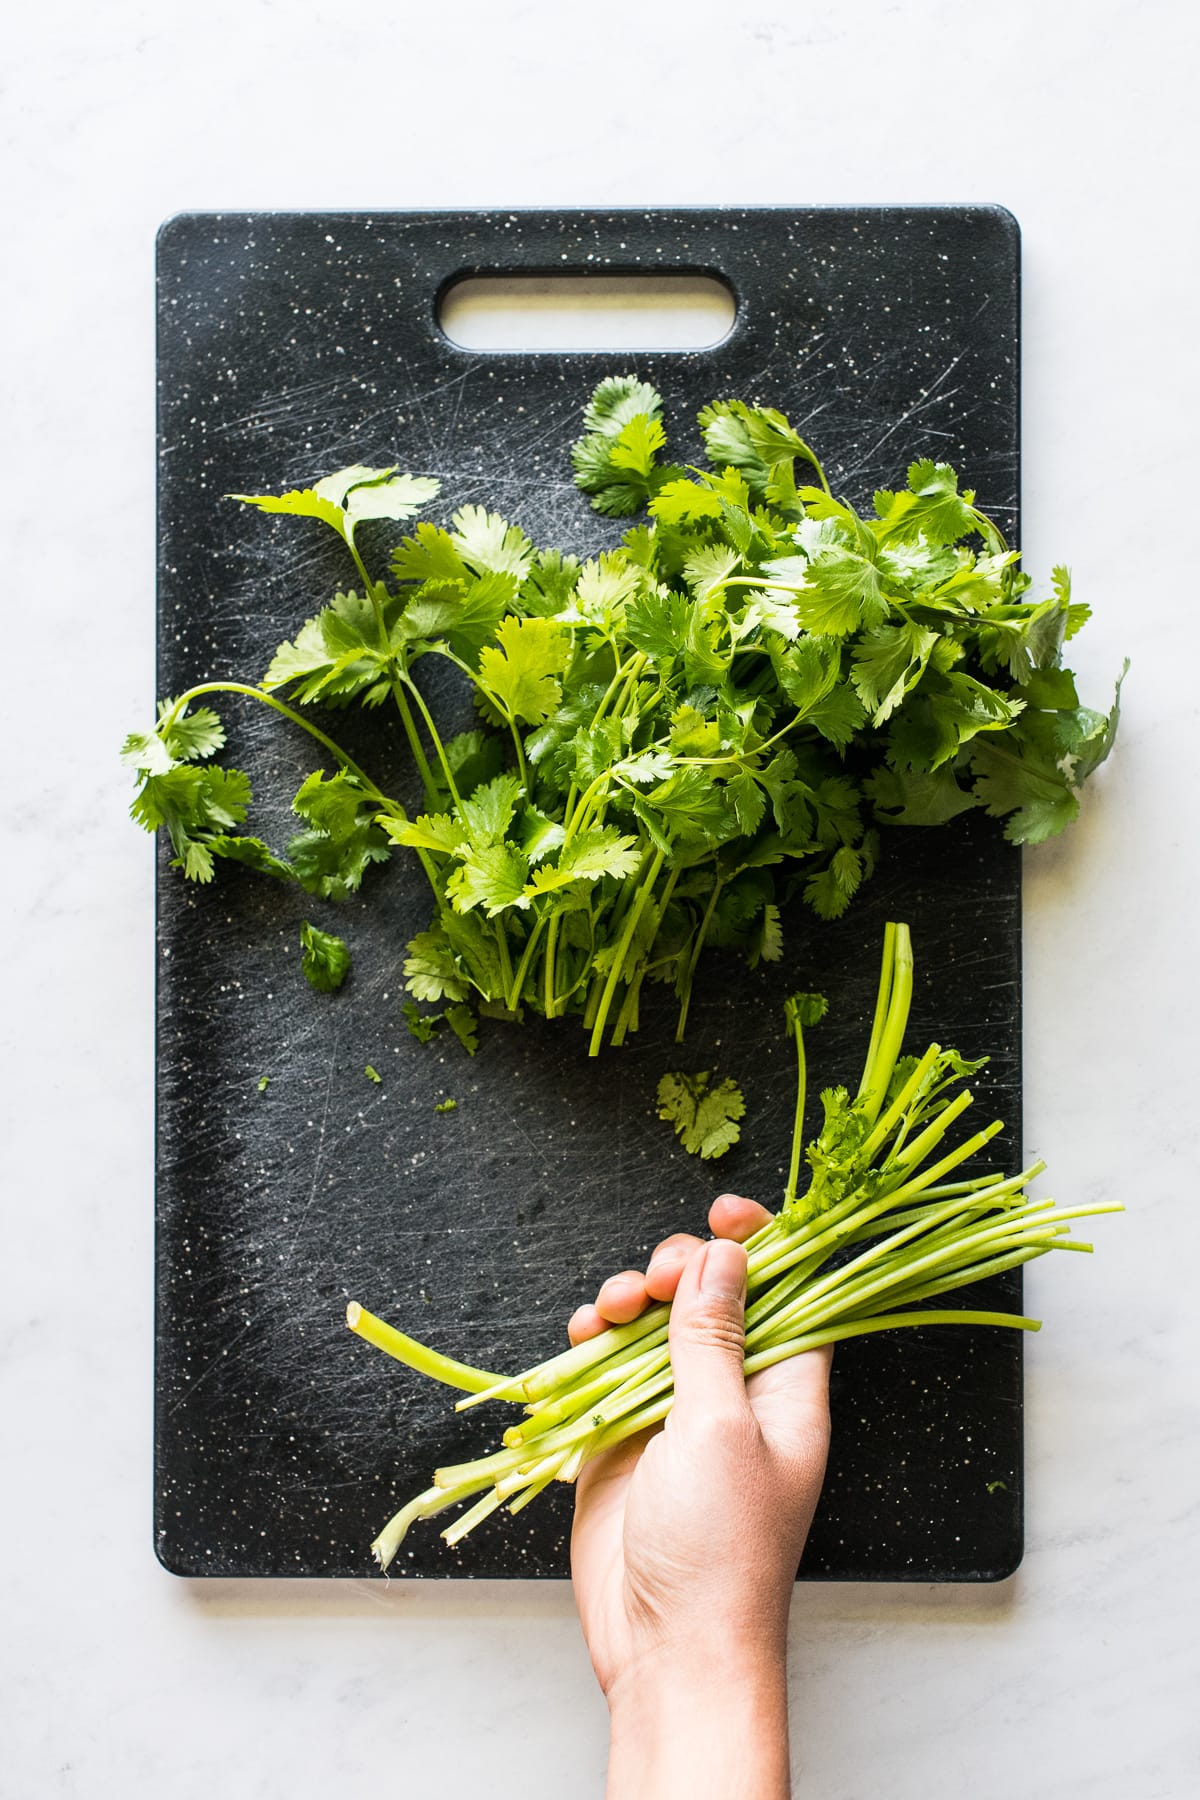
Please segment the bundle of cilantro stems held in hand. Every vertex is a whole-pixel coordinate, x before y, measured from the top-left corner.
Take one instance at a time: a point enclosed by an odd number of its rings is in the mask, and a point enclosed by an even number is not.
[[[945,1135],[972,1102],[969,1090],[949,1091],[983,1065],[932,1043],[919,1058],[900,1056],[912,993],[913,959],[907,926],[887,925],[875,1015],[861,1081],[854,1097],[842,1087],[822,1093],[823,1125],[802,1158],[806,1078],[804,1031],[823,1015],[826,1003],[817,995],[797,994],[786,1002],[787,1027],[795,1045],[798,1075],[793,1147],[783,1206],[749,1241],[745,1369],[747,1375],[811,1348],[880,1330],[938,1324],[1039,1329],[1038,1321],[1014,1314],[927,1306],[948,1291],[1008,1271],[1053,1249],[1091,1250],[1070,1238],[1068,1220],[1122,1209],[1114,1203],[1059,1209],[1052,1200],[1030,1201],[1025,1187],[1045,1167],[1040,1161],[1008,1178],[994,1171],[961,1177],[958,1173],[1003,1127],[997,1120],[948,1149]],[[614,1327],[518,1375],[505,1377],[444,1358],[351,1303],[346,1318],[352,1330],[414,1369],[469,1393],[459,1408],[494,1398],[524,1406],[524,1415],[504,1433],[502,1448],[475,1461],[435,1471],[432,1484],[394,1515],[371,1548],[386,1570],[411,1525],[467,1501],[475,1501],[441,1535],[453,1545],[501,1505],[517,1513],[555,1480],[572,1482],[590,1457],[665,1419],[673,1402],[666,1305],[654,1305],[631,1323]],[[801,1160],[807,1160],[810,1180],[800,1192]]]
[[[736,949],[753,966],[782,956],[782,903],[794,889],[823,918],[840,915],[876,865],[880,824],[939,826],[976,807],[1002,819],[1013,842],[1039,842],[1075,817],[1081,784],[1109,752],[1118,718],[1082,707],[1060,651],[1089,615],[1057,568],[1049,595],[1036,600],[1014,550],[946,463],[913,462],[903,488],[875,493],[870,516],[834,494],[819,460],[780,411],[725,399],[699,414],[708,468],[666,464],[661,396],[630,375],[600,383],[572,454],[577,482],[606,517],[646,514],[616,545],[587,560],[533,543],[518,525],[477,505],[462,506],[445,527],[421,520],[394,550],[385,574],[368,568],[359,534],[410,518],[439,493],[436,480],[356,465],[282,496],[235,496],[267,512],[319,521],[337,534],[355,579],[277,649],[259,684],[209,680],[161,704],[155,727],[129,737],[123,753],[141,781],[132,813],[146,829],[165,829],[185,877],[205,883],[221,860],[239,861],[327,901],[344,899],[400,845],[415,855],[434,902],[430,925],[406,946],[409,1025],[426,1037],[441,1019],[472,1049],[478,1014],[580,1016],[594,1052],[635,1030],[646,980],[674,988],[681,1037],[705,945]],[[252,797],[248,775],[210,761],[226,742],[222,721],[202,700],[223,693],[264,705],[311,735],[329,765],[306,778],[292,802],[302,828],[282,850],[241,829]],[[394,712],[423,793],[415,816],[373,779],[310,714],[355,703]],[[441,731],[417,670],[430,657],[459,671],[481,724],[451,737]],[[307,924],[303,968],[315,987],[336,988],[350,964],[341,939]]]

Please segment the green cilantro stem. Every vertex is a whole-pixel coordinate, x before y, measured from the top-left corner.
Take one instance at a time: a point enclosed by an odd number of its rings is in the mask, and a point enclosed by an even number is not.
[[[413,678],[407,674],[401,674],[399,680],[415,702],[429,736],[442,771],[443,778],[456,808],[461,804],[459,792],[441,739],[423,696]],[[435,792],[431,773],[422,755],[423,774],[428,792]]]
[[[697,927],[687,964],[681,979],[681,1000],[674,1041],[683,1043],[690,1006],[694,978],[703,946],[724,884],[714,869],[713,887],[704,912]]]
[[[493,1387],[504,1378],[443,1356],[410,1338],[352,1301],[347,1308],[346,1319],[348,1327],[362,1338],[406,1365],[447,1385],[473,1392]]]
[[[404,676],[398,676],[391,684],[391,689],[408,745],[423,786],[427,804],[436,791],[433,773],[426,756],[404,692],[404,686],[409,684]]]
[[[784,1194],[784,1207],[795,1204],[803,1146],[803,1123],[806,1103],[807,1071],[803,1029],[798,1013],[794,1018],[792,1032],[795,1045],[797,1064],[797,1088],[795,1104],[791,1154]]]
[[[324,746],[346,772],[354,777],[368,796],[397,818],[406,819],[402,805],[385,795],[345,751],[308,719],[262,688],[243,683],[214,681],[197,685],[181,696],[163,722],[161,730],[167,731],[189,703],[198,698],[219,693],[230,693],[252,698],[296,724]]]
[[[589,1055],[595,1057],[599,1052],[608,1015],[616,989],[622,977],[626,960],[637,926],[657,880],[664,861],[664,852],[660,849],[655,852],[648,872],[629,908],[625,924],[601,997],[589,1044]]]

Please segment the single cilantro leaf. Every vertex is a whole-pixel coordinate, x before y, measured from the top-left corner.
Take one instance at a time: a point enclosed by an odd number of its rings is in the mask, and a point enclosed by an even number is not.
[[[443,998],[456,1002],[464,1001],[470,990],[470,984],[461,971],[451,947],[443,935],[435,930],[418,934],[407,946],[409,953],[402,966],[408,990],[418,1000],[433,1002]]]
[[[700,545],[686,560],[683,571],[684,579],[698,602],[704,602],[740,567],[742,558],[738,551],[729,545]]]
[[[828,866],[808,877],[804,889],[804,899],[822,919],[832,920],[842,916],[858,888],[866,872],[863,855],[852,845],[844,845],[831,856]]]
[[[656,454],[665,446],[666,438],[664,429],[660,420],[645,413],[637,413],[623,426],[613,441],[610,454],[611,467],[629,472],[649,486],[649,480],[655,465]]]
[[[448,813],[419,815],[415,820],[401,820],[393,816],[377,815],[377,825],[393,842],[409,847],[426,850],[441,855],[459,855],[466,849],[466,839],[463,826],[459,819]]]
[[[651,493],[656,477],[655,455],[665,442],[661,421],[661,399],[654,389],[632,377],[613,377],[598,385],[584,414],[585,434],[571,448],[577,486],[591,495],[594,509],[611,516],[625,516],[640,510]]]
[[[662,398],[651,385],[630,375],[606,378],[595,389],[584,411],[584,426],[588,432],[616,437],[629,422],[642,414],[653,420],[661,418]]]
[[[225,833],[209,836],[204,841],[207,849],[213,856],[245,865],[260,873],[266,874],[288,882],[297,878],[297,872],[291,863],[275,854],[265,842],[256,836],[240,833]]]
[[[454,655],[474,669],[482,646],[491,640],[501,619],[514,603],[517,589],[517,576],[503,571],[476,576],[468,574],[462,581],[428,583],[416,591],[406,605],[401,620],[401,628],[418,650],[424,643],[444,641]]]
[[[157,731],[131,733],[126,737],[120,752],[121,761],[141,776],[166,774],[175,764],[175,760]]]
[[[367,1078],[375,1084],[382,1084],[382,1077],[372,1064],[367,1064],[364,1069],[364,1073]]]
[[[474,1056],[478,1049],[479,1043],[477,1019],[469,1006],[461,1004],[449,1006],[445,1015],[446,1022],[460,1043],[469,1055]]]
[[[686,644],[691,608],[686,595],[664,589],[658,589],[642,593],[626,607],[624,625],[626,635],[634,647],[657,662],[669,662],[681,655]]]
[[[220,719],[213,709],[204,706],[184,709],[168,728],[164,724],[176,707],[176,701],[166,700],[159,703],[159,727],[164,745],[174,762],[188,762],[206,760],[223,747],[226,741],[226,732]]]
[[[671,776],[646,796],[646,804],[655,809],[671,835],[686,840],[697,840],[719,843],[737,831],[736,819],[727,803],[723,792],[708,769],[686,766],[675,769]]]
[[[828,1009],[828,999],[818,993],[798,992],[785,999],[784,1007],[787,1029],[792,1033],[798,1028],[812,1028],[826,1016]]]
[[[356,525],[365,518],[407,518],[440,491],[440,484],[430,479],[395,474],[395,465],[380,470],[354,464],[317,481],[311,488],[292,490],[279,496],[234,494],[227,497],[256,507],[264,512],[315,518],[331,526],[348,543],[352,543]]]
[[[792,469],[797,456],[821,473],[820,465],[813,451],[795,432],[784,414],[774,409],[753,407],[736,400],[715,402],[701,410],[699,420],[710,462],[718,468],[734,467],[743,475],[755,499],[770,498],[774,504],[794,506],[797,498]]]
[[[270,1078],[264,1074],[258,1079],[257,1086],[257,1091],[261,1094],[266,1093],[269,1085]]]
[[[643,585],[643,573],[623,550],[602,553],[598,559],[590,559],[582,565],[574,591],[559,616],[565,621],[594,623],[608,629],[620,619],[626,602],[639,593]]]
[[[674,766],[673,755],[668,751],[647,750],[614,765],[614,773],[624,780],[640,785],[664,781],[670,774]]]
[[[895,494],[881,494],[876,497],[877,509],[880,499],[886,503],[880,535],[887,538],[914,538],[922,535],[928,542],[939,545],[950,544],[977,529],[978,517],[973,506],[974,494],[958,495],[958,476],[951,466],[922,459],[912,464],[907,473],[908,491]]]
[[[458,1103],[457,1099],[450,1097],[434,1104],[434,1112],[441,1114],[448,1113],[457,1109]]]
[[[526,891],[531,897],[563,888],[576,881],[592,882],[606,875],[621,879],[633,873],[639,865],[641,854],[636,838],[621,835],[613,826],[579,832],[564,845],[555,864],[541,864],[533,873]]]
[[[462,799],[458,811],[468,844],[477,851],[504,841],[523,791],[521,781],[513,774],[501,774],[475,789],[471,796]]]
[[[375,803],[365,794],[354,777],[341,770],[329,779],[320,771],[305,780],[293,801],[293,810],[312,827],[293,838],[288,845],[288,859],[305,891],[326,899],[340,900],[357,890],[369,865],[388,861],[391,847],[375,813]]]
[[[529,868],[528,858],[513,845],[500,843],[483,848],[470,850],[462,863],[457,866],[447,880],[446,892],[458,912],[465,913],[481,905],[491,919],[511,906],[527,907],[529,902],[524,891]]]
[[[532,805],[525,805],[519,813],[515,838],[520,848],[532,864],[540,862],[562,844],[565,834],[563,824]]]
[[[570,634],[545,619],[508,616],[496,629],[496,643],[481,650],[479,662],[480,679],[489,694],[502,706],[510,718],[538,725],[549,719],[558,704],[561,690],[558,678],[565,668],[570,652]]]
[[[773,591],[762,590],[751,593],[739,624],[739,636],[744,637],[754,630],[773,631],[790,643],[800,636],[801,626],[795,602]]]
[[[757,966],[759,961],[774,962],[781,960],[783,953],[783,933],[780,909],[774,902],[768,902],[764,908],[758,941],[753,948],[749,961],[752,968]]]
[[[937,633],[907,619],[899,623],[879,626],[859,639],[852,652],[851,679],[865,709],[873,714],[872,724],[879,726],[886,721],[920,680],[937,640]]]
[[[427,1043],[434,1039],[443,1015],[439,1014],[422,1014],[413,1002],[405,1002],[402,1007],[402,1014],[409,1032],[422,1044]]]
[[[440,581],[463,583],[469,578],[469,572],[457,544],[446,530],[426,522],[420,522],[413,536],[404,538],[392,555],[392,571],[397,581],[422,584]]]
[[[692,1076],[672,1072],[662,1075],[657,1088],[658,1117],[672,1123],[685,1151],[707,1160],[715,1160],[727,1152],[740,1138],[740,1127],[736,1122],[746,1114],[742,1092],[731,1078],[709,1090],[710,1072],[703,1072]]]
[[[295,684],[292,697],[304,705],[319,699],[345,699],[379,681],[389,651],[380,647],[376,614],[370,601],[352,591],[338,592],[330,606],[304,624],[294,639],[279,645],[261,682],[268,692]]]
[[[888,617],[888,604],[882,593],[880,571],[872,558],[839,543],[826,543],[808,559],[802,577],[791,566],[795,559],[782,559],[765,564],[766,574],[792,588],[797,616],[805,629],[820,636],[841,637],[880,624]]]
[[[410,518],[424,505],[436,498],[440,491],[440,483],[435,479],[403,474],[356,482],[347,492],[343,505],[348,530],[352,532],[357,523],[367,520],[400,520]]]
[[[526,578],[535,555],[535,547],[519,527],[477,505],[461,507],[452,517],[452,541],[463,562],[477,574],[500,574],[512,576],[519,582]]]
[[[357,826],[361,809],[366,805],[372,805],[357,779],[342,769],[330,777],[323,771],[315,771],[302,784],[293,801],[293,810],[315,828],[337,837],[348,836]]]
[[[519,610],[530,616],[552,617],[568,605],[580,576],[580,564],[575,556],[553,549],[538,549],[519,593]]]
[[[662,524],[679,525],[706,519],[721,519],[724,515],[724,504],[721,495],[711,487],[693,480],[679,478],[663,482],[649,502],[649,512]]]
[[[898,770],[881,764],[863,782],[864,791],[873,802],[876,817],[890,824],[917,826],[940,825],[977,805],[976,797],[959,786],[952,765],[944,764],[935,771]]]
[[[329,992],[340,988],[350,968],[351,959],[346,945],[341,938],[324,932],[306,921],[301,925],[302,970],[310,985],[321,992]]]

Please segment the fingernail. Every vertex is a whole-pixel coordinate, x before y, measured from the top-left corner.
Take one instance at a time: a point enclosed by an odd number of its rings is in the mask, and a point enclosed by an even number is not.
[[[700,1291],[706,1295],[728,1301],[742,1298],[745,1290],[747,1260],[744,1249],[738,1244],[729,1240],[715,1239],[706,1246],[703,1265],[700,1271]]]

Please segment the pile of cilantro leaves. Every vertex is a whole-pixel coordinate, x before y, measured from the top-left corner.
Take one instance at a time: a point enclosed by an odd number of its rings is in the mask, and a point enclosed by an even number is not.
[[[139,779],[133,818],[168,835],[184,876],[207,883],[220,860],[236,860],[327,900],[344,899],[400,847],[414,854],[432,893],[430,925],[409,944],[403,971],[413,1002],[433,1003],[469,1049],[477,1013],[581,1015],[594,1051],[634,1030],[646,980],[675,989],[681,1036],[703,948],[736,950],[752,967],[782,955],[782,904],[796,891],[821,918],[838,918],[875,867],[882,825],[939,826],[982,807],[1015,843],[1039,843],[1077,816],[1081,785],[1110,752],[1119,716],[1083,707],[1061,652],[1089,616],[1060,567],[1040,599],[1012,549],[948,464],[914,461],[903,487],[875,493],[869,515],[832,493],[818,459],[780,411],[725,399],[699,414],[708,468],[669,464],[660,394],[631,375],[598,386],[571,454],[577,483],[602,515],[636,518],[617,547],[584,561],[534,543],[517,524],[479,506],[462,506],[446,528],[420,519],[396,546],[386,572],[369,572],[355,538],[363,520],[411,521],[439,490],[430,479],[356,465],[284,496],[234,496],[265,511],[319,520],[339,534],[356,578],[279,647],[258,684],[207,682],[161,705],[154,729],[129,736],[123,754]],[[248,775],[212,761],[226,740],[219,716],[200,701],[222,691],[251,696],[311,733],[324,757],[292,802],[301,828],[281,850],[242,830],[252,796]],[[349,704],[393,707],[425,792],[415,817],[377,786],[321,725]],[[450,661],[473,690],[479,727],[443,739],[416,675],[429,656]],[[349,964],[340,941],[306,926],[304,972],[322,989],[339,985]]]

